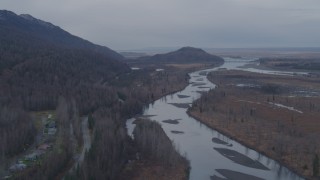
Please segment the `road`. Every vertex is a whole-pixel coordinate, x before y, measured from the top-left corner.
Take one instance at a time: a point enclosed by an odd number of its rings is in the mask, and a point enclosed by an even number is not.
[[[70,170],[70,172],[75,171],[79,163],[79,165],[81,165],[84,160],[85,155],[86,151],[89,151],[92,142],[89,128],[88,127],[88,117],[83,117],[81,124],[82,129],[83,141],[83,146],[80,154],[76,160],[73,166]]]

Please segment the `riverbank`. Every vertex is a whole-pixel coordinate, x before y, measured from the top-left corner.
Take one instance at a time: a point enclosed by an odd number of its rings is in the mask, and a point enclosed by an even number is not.
[[[162,165],[157,163],[153,161],[139,161],[132,163],[129,168],[129,166],[126,166],[127,170],[130,169],[130,175],[125,179],[138,180],[188,180],[188,170],[184,165],[180,165],[174,168],[167,168]]]
[[[190,78],[189,73],[196,71],[203,70],[210,68],[216,67],[210,64],[200,63],[189,63],[185,64],[157,64],[159,65],[151,64],[134,64],[140,69],[137,71],[146,71],[151,78],[152,85],[141,83],[137,81],[137,88],[148,89],[148,86],[150,86],[149,90],[152,95],[149,102],[146,103],[151,103],[160,99],[168,95],[176,93],[186,88],[189,84],[189,80]],[[157,71],[157,69],[161,69],[161,71]]]
[[[232,139],[249,148],[258,152],[263,155],[273,159],[279,163],[279,164],[283,164],[285,166],[291,171],[297,174],[302,177],[304,177],[303,174],[300,173],[296,170],[290,167],[291,166],[287,164],[280,159],[279,159],[275,156],[273,156],[267,153],[263,150],[261,150],[247,141],[241,138],[240,138],[235,134],[227,129],[223,128],[221,128],[212,123],[211,118],[207,118],[196,113],[192,112],[191,112],[188,110],[187,112],[189,116],[193,118],[210,128]]]
[[[188,114],[208,126],[267,156],[272,158],[285,165],[294,171],[308,178],[312,179],[313,157],[319,153],[319,143],[316,139],[320,136],[318,117],[319,117],[319,108],[317,105],[320,101],[319,97],[304,97],[299,92],[303,90],[309,92],[319,90],[318,79],[314,79],[305,77],[293,77],[268,75],[238,71],[215,71],[208,76],[209,80],[217,84],[217,88],[204,95],[198,100],[193,103],[193,107],[188,110]]]
[[[162,128],[161,125],[156,122],[152,121],[148,119],[140,119],[135,122],[136,126],[133,133],[135,138],[134,139],[135,144],[137,151],[135,159],[126,165],[121,178],[126,179],[138,180],[144,179],[153,180],[187,180],[189,176],[189,172],[190,166],[188,160],[184,157],[179,154],[171,141]]]
[[[267,68],[277,69],[278,70],[295,72],[298,71],[303,71],[318,75],[319,76],[320,65],[319,58],[262,58],[258,60],[260,66]]]

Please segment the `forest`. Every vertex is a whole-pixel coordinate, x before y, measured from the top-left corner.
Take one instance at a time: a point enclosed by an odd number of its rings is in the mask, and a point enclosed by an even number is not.
[[[314,72],[320,70],[320,62],[319,58],[260,58],[259,61],[261,65],[271,68],[274,68],[282,70],[286,70],[291,69],[295,70],[314,71]]]
[[[13,179],[54,179],[80,177],[84,179],[117,179],[130,158],[136,143],[131,141],[126,133],[125,124],[126,119],[142,112],[144,106],[165,95],[182,89],[188,84],[188,78],[187,69],[171,68],[166,71],[157,72],[155,67],[146,68],[138,71],[133,71],[123,60],[122,56],[106,47],[96,45],[70,34],[58,27],[51,24],[26,15],[17,15],[9,11],[0,11],[2,18],[0,22],[0,139],[1,145],[0,150],[0,175],[6,175],[12,161],[23,154],[29,149],[35,147],[36,140],[43,132],[39,128],[39,120],[32,115],[40,112],[53,111],[57,131],[55,136],[50,141],[52,148],[40,158],[22,171],[11,174]],[[83,164],[77,168],[76,174],[69,173],[69,169],[74,165],[74,156],[83,145],[83,130],[81,117],[90,116],[90,130],[92,138],[92,148],[86,152]]]

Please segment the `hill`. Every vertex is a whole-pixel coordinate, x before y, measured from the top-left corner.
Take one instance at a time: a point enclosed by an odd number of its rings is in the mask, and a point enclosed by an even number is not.
[[[142,57],[137,60],[150,61],[151,61],[155,63],[208,63],[216,65],[219,65],[223,64],[224,60],[220,57],[213,55],[209,54],[203,50],[198,48],[188,47],[184,47],[176,51],[167,53],[168,54],[159,54],[152,56],[146,57]]]

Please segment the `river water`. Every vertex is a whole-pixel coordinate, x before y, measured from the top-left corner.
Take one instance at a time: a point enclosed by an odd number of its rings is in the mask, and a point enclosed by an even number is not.
[[[156,101],[145,108],[143,115],[148,116],[152,120],[159,122],[169,138],[173,141],[176,147],[182,155],[185,155],[190,161],[191,170],[190,175],[190,180],[205,180],[215,176],[211,179],[235,179],[242,179],[291,180],[300,180],[302,178],[273,160],[237,142],[210,128],[191,117],[187,115],[187,107],[177,107],[177,103],[184,106],[188,103],[191,107],[192,102],[201,97],[201,91],[208,91],[216,86],[207,79],[207,73],[221,68],[232,69],[243,69],[238,67],[240,67],[251,62],[254,59],[239,59],[225,58],[225,63],[221,67],[205,70],[197,71],[190,74],[190,84],[183,90],[174,94],[166,96]],[[136,119],[132,118],[127,121],[127,127],[129,135],[131,135],[135,125],[131,123]],[[280,72],[262,71],[251,68],[245,70],[264,73],[281,74]],[[163,120],[177,120],[178,124],[171,124],[163,122]],[[212,138],[218,140],[213,143]],[[184,133],[177,133],[174,131],[182,132]]]

